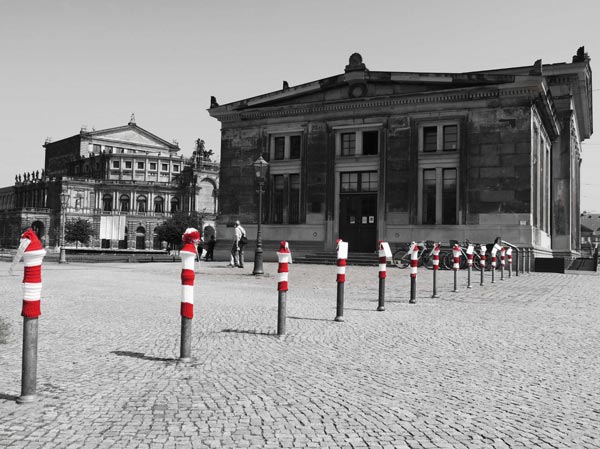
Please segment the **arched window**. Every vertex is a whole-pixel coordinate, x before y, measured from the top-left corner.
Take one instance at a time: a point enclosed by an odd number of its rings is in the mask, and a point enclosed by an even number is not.
[[[110,194],[107,194],[103,195],[103,211],[108,212],[112,211],[113,207],[112,206],[113,200],[113,196]]]
[[[130,197],[127,195],[124,194],[120,196],[120,210],[123,212],[128,212],[130,208]]]
[[[159,196],[154,199],[154,211],[159,213],[163,213],[164,211],[164,199],[161,197]]]
[[[147,210],[147,197],[144,195],[139,195],[137,198],[137,208],[138,212],[146,212]]]
[[[171,213],[173,213],[179,211],[179,199],[175,197],[171,199]]]
[[[145,249],[145,234],[146,232],[144,227],[140,226],[136,228],[136,249]]]

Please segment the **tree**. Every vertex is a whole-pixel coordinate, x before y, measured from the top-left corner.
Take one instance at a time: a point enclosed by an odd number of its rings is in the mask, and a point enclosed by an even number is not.
[[[203,217],[202,214],[195,212],[176,212],[161,225],[156,228],[156,232],[159,240],[167,242],[170,248],[178,248],[182,242],[182,236],[185,230],[190,227],[198,229],[201,233]]]
[[[71,220],[65,223],[65,240],[71,242],[81,243],[85,245],[89,244],[90,239],[94,234],[94,230],[92,224],[87,220],[80,218],[76,220]]]
[[[205,149],[205,141],[199,138],[195,142],[195,149],[193,153],[194,159],[207,162],[211,162],[211,159],[214,154],[213,150],[210,149],[208,150]]]

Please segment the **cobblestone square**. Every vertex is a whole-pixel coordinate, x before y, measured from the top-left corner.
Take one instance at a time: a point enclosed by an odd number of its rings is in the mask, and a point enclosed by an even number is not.
[[[431,299],[432,272],[419,268],[416,304],[409,304],[409,271],[388,267],[385,312],[377,312],[378,283],[377,267],[347,267],[344,323],[333,322],[336,311],[336,266],[290,265],[290,289],[287,299],[287,335],[277,337],[277,264],[265,263],[265,277],[253,277],[251,262],[243,269],[228,269],[225,262],[201,263],[196,270],[192,363],[179,363],[181,264],[43,264],[42,315],[39,320],[37,402],[19,405],[14,400],[20,395],[22,320],[20,315],[22,266],[13,277],[7,274],[9,262],[0,262],[0,317],[9,324],[9,342],[0,346],[0,447],[31,448],[413,448],[600,448],[600,296],[599,277],[533,273],[491,282],[487,272],[485,286],[479,286],[479,273],[473,273],[473,288],[466,289],[466,273],[461,271],[459,292],[452,293],[452,272],[438,273],[439,298]]]

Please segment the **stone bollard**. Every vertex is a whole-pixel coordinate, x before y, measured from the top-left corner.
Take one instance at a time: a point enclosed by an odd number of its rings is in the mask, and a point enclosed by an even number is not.
[[[334,320],[338,322],[343,322],[344,320],[343,316],[344,306],[344,286],[346,278],[345,269],[346,271],[346,264],[348,253],[348,243],[338,239],[337,242],[337,291],[337,299],[336,316]]]
[[[480,276],[480,285],[483,286],[484,284],[484,275],[486,267],[486,256],[487,246],[484,244],[480,244],[480,265],[481,269]]]
[[[200,236],[199,231],[194,228],[187,228],[182,236],[183,246],[179,253],[182,263],[181,280],[182,286],[180,315],[181,313],[181,332],[180,361],[185,362],[191,361],[191,348],[192,322],[194,311],[193,305],[194,299],[194,283],[195,277],[194,264],[197,254],[197,244],[200,240]]]
[[[280,248],[277,254],[278,258],[278,310],[277,333],[279,336],[286,334],[286,303],[288,287],[288,281],[289,263],[291,263],[291,253],[287,242],[283,240],[280,244]]]
[[[43,259],[46,252],[36,233],[29,227],[21,236],[20,245],[9,269],[10,275],[22,257],[24,264],[23,291],[24,293],[22,306],[23,326],[22,369],[21,395],[17,398],[16,403],[29,403],[36,400],[37,374],[38,323],[38,318],[41,314],[41,299],[42,281],[41,276]]]
[[[410,249],[409,247],[409,252],[411,256],[410,268],[411,286],[410,293],[410,297],[409,304],[416,304],[416,281],[417,275],[418,257],[418,253],[419,249],[417,244],[415,242],[411,242]]]
[[[437,276],[437,272],[439,269],[439,256],[440,252],[439,243],[435,243],[435,245],[432,253],[433,255],[433,289],[432,298],[439,298],[439,295],[437,293],[437,282],[436,278]]]

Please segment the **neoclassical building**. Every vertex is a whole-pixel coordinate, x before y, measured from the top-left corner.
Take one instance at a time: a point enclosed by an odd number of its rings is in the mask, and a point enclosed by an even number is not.
[[[571,61],[544,65],[540,59],[534,65],[464,73],[430,73],[371,71],[358,53],[351,56],[343,73],[292,87],[285,82],[280,90],[222,105],[213,97],[208,113],[222,124],[220,207],[222,227],[240,218],[252,237],[257,219],[258,201],[252,164],[260,155],[270,163],[263,212],[263,239],[275,241],[283,239],[324,249],[333,249],[338,236],[349,242],[351,251],[374,251],[379,238],[394,243],[429,239],[447,242],[451,239],[490,242],[497,236],[517,245],[533,248],[537,257],[574,257],[580,250],[580,183],[581,141],[592,135],[592,79],[590,59],[581,47]]]
[[[94,248],[143,250],[148,249],[161,249],[163,245],[157,238],[155,230],[174,212],[196,211],[204,214],[204,227],[208,227],[208,232],[214,232],[219,182],[219,165],[195,154],[191,159],[178,154],[179,147],[137,126],[133,117],[127,125],[98,131],[81,130],[79,134],[56,141],[45,141],[45,162],[43,170],[15,176],[15,186],[0,188],[0,219],[2,247],[13,247],[17,244],[20,229],[32,224],[41,230],[42,239],[47,246],[59,246],[61,221],[83,218],[91,222],[96,231],[90,246]]]

